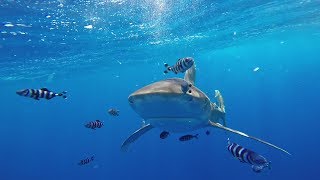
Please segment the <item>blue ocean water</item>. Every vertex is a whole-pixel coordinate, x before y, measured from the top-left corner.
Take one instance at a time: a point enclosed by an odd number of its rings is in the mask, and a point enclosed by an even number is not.
[[[0,137],[0,151],[1,157],[0,180],[10,180],[31,179],[35,180],[108,179],[231,179],[318,179],[318,150],[320,146],[319,120],[320,64],[320,2],[316,0],[238,0],[216,1],[194,0],[177,1],[153,0],[138,1],[132,0],[0,0],[0,7],[0,110],[1,114]],[[228,126],[266,140],[287,149],[292,155],[288,155],[252,140],[211,128],[201,129],[191,133],[199,133],[199,139],[182,143],[177,139],[183,134],[171,134],[165,141],[159,138],[161,130],[155,129],[147,133],[131,146],[129,152],[120,152],[120,146],[127,137],[141,126],[142,119],[130,108],[127,97],[134,91],[152,82],[183,75],[163,74],[163,63],[174,64],[179,57],[194,56],[197,69],[196,85],[214,101],[214,89],[219,89],[224,97],[227,112],[226,117]],[[272,162],[272,170],[257,174],[252,171],[250,165],[238,161],[226,150],[228,136],[233,141],[257,152]],[[36,101],[30,98],[18,96],[15,92],[21,89],[43,87],[56,91],[68,91],[68,99],[58,98]],[[96,119],[104,121],[105,126],[97,131],[84,128],[83,124]],[[96,159],[83,167],[76,164],[82,159],[93,155]],[[120,109],[120,116],[112,117],[106,111],[113,107]],[[211,135],[205,135],[205,131],[210,129]]]

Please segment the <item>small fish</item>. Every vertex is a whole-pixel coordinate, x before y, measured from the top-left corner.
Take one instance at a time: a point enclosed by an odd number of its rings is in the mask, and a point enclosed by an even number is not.
[[[119,116],[119,113],[120,111],[116,109],[112,108],[108,110],[108,113],[113,116]]]
[[[67,99],[67,96],[65,95],[67,92],[68,91],[64,91],[60,93],[56,93],[47,89],[48,88],[43,88],[39,89],[25,89],[17,91],[16,94],[18,94],[18,95],[32,98],[36,100],[39,100],[39,98],[44,98],[48,100],[49,100],[57,96],[61,96],[65,99]]]
[[[83,159],[77,164],[81,166],[84,165],[85,165],[93,161],[94,160],[94,156],[92,156],[85,159]]]
[[[188,141],[194,138],[198,139],[198,134],[194,135],[188,135],[190,134],[182,136],[178,139],[181,141]]]
[[[166,69],[164,72],[166,74],[170,71],[174,72],[175,74],[182,73],[183,73],[190,68],[191,68],[194,63],[194,59],[191,57],[184,57],[186,58],[182,58],[178,59],[178,60],[174,66],[169,66],[166,62],[164,65]]]
[[[204,133],[206,133],[206,135],[210,135],[210,131],[208,130]]]
[[[103,122],[99,121],[101,120],[95,120],[97,121],[93,121],[86,123],[88,124],[83,125],[87,128],[89,128],[95,130],[97,128],[102,128],[103,124],[104,126]]]
[[[160,138],[162,139],[166,139],[168,137],[169,133],[170,132],[164,131],[162,133],[161,131]]]
[[[257,173],[259,173],[264,169],[266,168],[271,169],[271,162],[269,161],[267,161],[267,159],[260,155],[235,143],[230,143],[229,138],[228,139],[228,145],[227,147],[229,152],[236,158],[241,162],[251,164],[252,170]]]

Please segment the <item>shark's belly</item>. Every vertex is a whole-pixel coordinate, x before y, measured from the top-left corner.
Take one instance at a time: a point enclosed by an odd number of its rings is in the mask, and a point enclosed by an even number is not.
[[[148,119],[148,122],[153,126],[162,130],[164,130],[170,132],[178,132],[176,133],[183,132],[188,132],[204,127],[208,124],[208,121],[206,120],[191,118],[185,118],[182,117],[178,118],[156,118]]]

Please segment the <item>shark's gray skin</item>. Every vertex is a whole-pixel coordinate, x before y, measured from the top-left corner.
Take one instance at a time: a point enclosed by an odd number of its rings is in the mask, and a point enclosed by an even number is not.
[[[146,86],[136,91],[129,96],[128,101],[133,110],[143,118],[148,123],[136,131],[128,138],[124,142],[121,147],[125,151],[129,145],[135,141],[141,136],[153,128],[158,128],[162,130],[174,133],[175,132],[188,132],[202,128],[213,127],[221,129],[249,138],[253,139],[289,154],[287,151],[268,142],[248,135],[239,131],[226,127],[224,106],[222,97],[219,91],[216,91],[216,96],[219,102],[219,106],[211,102],[207,95],[201,91],[201,90],[194,86],[195,80],[195,68],[193,65],[186,73],[184,79],[176,78],[168,79],[156,82]],[[189,84],[189,90],[185,91],[186,84]],[[219,123],[222,120],[223,125]]]

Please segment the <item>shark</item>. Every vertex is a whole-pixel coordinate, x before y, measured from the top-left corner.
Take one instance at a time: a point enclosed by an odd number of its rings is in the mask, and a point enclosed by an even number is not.
[[[227,127],[225,117],[225,108],[223,98],[219,90],[215,90],[215,97],[218,103],[211,102],[208,96],[198,88],[195,85],[196,70],[194,65],[185,72],[184,78],[171,78],[158,81],[145,86],[137,90],[128,96],[128,100],[131,107],[145,122],[143,126],[134,132],[125,140],[121,146],[121,149],[125,151],[129,148],[129,145],[133,143],[149,131],[156,128],[172,133],[183,133],[210,127],[237,134],[246,138],[252,139],[290,155],[290,153],[286,150],[259,138],[252,136],[240,131]]]

